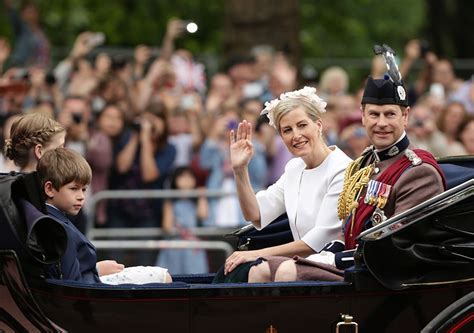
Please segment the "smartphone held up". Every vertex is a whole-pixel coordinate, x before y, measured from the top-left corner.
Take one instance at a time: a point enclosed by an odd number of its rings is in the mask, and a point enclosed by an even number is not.
[[[87,42],[91,48],[93,48],[104,44],[105,42],[105,34],[102,32],[95,32],[91,33],[87,40]]]

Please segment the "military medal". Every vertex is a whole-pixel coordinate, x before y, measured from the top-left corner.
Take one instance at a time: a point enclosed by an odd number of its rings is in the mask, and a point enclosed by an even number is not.
[[[384,208],[388,200],[391,190],[391,185],[385,184],[382,183],[382,188],[381,193],[380,193],[377,207],[382,209],[383,208]]]
[[[375,226],[387,220],[387,218],[385,215],[383,210],[377,207],[372,215],[371,220],[373,226]]]
[[[367,191],[364,199],[364,203],[368,205],[375,206],[378,208],[384,208],[388,200],[391,190],[391,185],[379,182],[375,180],[370,180],[367,186]]]
[[[374,195],[375,183],[377,181],[371,180],[370,180],[367,186],[367,191],[364,199],[364,203],[369,205],[373,205],[374,199],[375,199]]]

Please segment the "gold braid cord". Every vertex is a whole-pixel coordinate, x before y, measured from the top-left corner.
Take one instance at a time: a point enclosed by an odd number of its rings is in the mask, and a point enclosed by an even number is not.
[[[344,221],[352,213],[358,208],[358,203],[359,197],[364,187],[368,184],[371,175],[374,168],[373,163],[361,169],[361,164],[363,159],[363,155],[350,164],[346,169],[344,177],[343,189],[338,198],[338,215],[339,219]]]

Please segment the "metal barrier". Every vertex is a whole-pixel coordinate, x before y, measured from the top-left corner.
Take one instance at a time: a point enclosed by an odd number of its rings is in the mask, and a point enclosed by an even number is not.
[[[153,227],[145,227],[143,228],[93,228],[89,234],[92,239],[107,239],[111,238],[115,239],[138,238],[157,238],[165,236],[165,234],[161,228]],[[235,228],[211,227],[194,227],[188,229],[192,235],[199,237],[201,236],[208,237],[206,236],[216,237],[231,233],[237,229]]]
[[[195,198],[204,196],[208,198],[217,198],[227,196],[233,196],[237,193],[232,191],[212,190],[108,190],[95,193],[89,200],[90,204],[87,220],[86,235],[98,249],[140,249],[144,250],[169,248],[184,249],[199,249],[220,250],[226,253],[226,256],[230,255],[234,250],[230,244],[224,241],[201,241],[179,240],[150,240],[149,237],[158,237],[163,236],[162,228],[95,228],[94,224],[95,218],[96,207],[99,202],[103,200],[116,199],[150,199]],[[200,236],[219,236],[230,232],[234,230],[229,228],[214,228],[205,227],[189,229],[193,235]],[[137,237],[149,238],[141,240],[124,240],[124,238],[139,238]],[[109,240],[97,239],[100,238],[120,238],[120,239]]]
[[[215,250],[221,251],[225,253],[226,257],[230,256],[234,251],[233,247],[229,243],[222,241],[204,241],[174,240],[94,240],[93,243],[96,248],[103,250],[114,249],[137,250],[173,249],[192,249]]]

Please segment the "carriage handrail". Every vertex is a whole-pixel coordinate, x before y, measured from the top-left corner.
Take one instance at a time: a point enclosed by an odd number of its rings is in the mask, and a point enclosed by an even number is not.
[[[86,216],[86,234],[89,239],[93,240],[97,234],[96,229],[94,226],[96,207],[100,201],[108,199],[153,199],[192,198],[196,198],[204,196],[208,198],[216,198],[236,195],[236,191],[211,190],[207,189],[203,190],[165,190],[161,189],[161,190],[156,189],[154,190],[108,190],[100,191],[91,196],[89,200],[90,204],[88,213]],[[132,228],[128,228],[130,231]]]
[[[96,248],[101,250],[116,249],[138,250],[169,249],[192,249],[219,250],[224,252],[227,257],[231,255],[234,251],[233,247],[228,243],[224,241],[214,241],[192,240],[94,240],[93,243]]]

